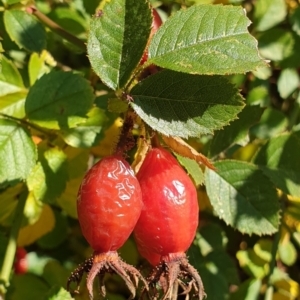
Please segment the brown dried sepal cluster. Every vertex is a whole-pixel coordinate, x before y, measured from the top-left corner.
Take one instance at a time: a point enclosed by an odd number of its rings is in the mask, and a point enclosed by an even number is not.
[[[126,263],[121,259],[116,251],[112,251],[105,253],[94,253],[93,257],[86,260],[83,264],[79,265],[71,275],[68,280],[67,285],[67,290],[69,291],[71,282],[76,282],[77,286],[76,290],[72,292],[77,295],[79,292],[79,286],[82,279],[84,273],[87,273],[87,287],[89,294],[90,299],[93,299],[93,284],[96,277],[98,277],[100,288],[100,293],[104,298],[106,295],[106,289],[104,283],[104,277],[106,273],[114,273],[120,276],[125,282],[131,294],[131,299],[135,297],[137,288],[139,283],[139,280],[143,281],[145,290],[148,290],[148,284],[138,270],[132,266]]]
[[[153,269],[147,280],[149,285],[149,290],[148,294],[150,299],[160,299],[164,300],[168,299],[173,300],[178,299],[178,295],[186,295],[186,299],[190,299],[190,293],[194,297],[200,300],[204,299],[206,296],[201,278],[197,271],[193,266],[189,264],[187,257],[184,253],[176,253],[161,258],[160,264]],[[143,295],[145,295],[147,291],[143,291]],[[163,295],[160,297],[161,290]]]

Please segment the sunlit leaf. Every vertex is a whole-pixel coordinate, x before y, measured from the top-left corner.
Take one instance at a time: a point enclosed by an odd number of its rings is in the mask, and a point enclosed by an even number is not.
[[[36,148],[27,130],[15,122],[2,119],[0,119],[0,185],[1,185],[18,180],[26,179],[26,178],[33,167],[35,163],[36,159]]]
[[[222,75],[227,74],[243,73],[265,65],[258,53],[256,40],[249,33],[247,29],[251,21],[246,17],[245,12],[241,7],[214,5],[202,5],[200,6],[193,6],[187,9],[183,9],[173,14],[159,29],[151,41],[149,47],[149,57],[148,64],[154,64],[167,69],[193,74],[218,74]]]
[[[269,179],[263,173],[260,169],[252,164],[239,161],[227,160],[214,163],[217,171],[206,169],[205,174],[205,180],[208,195],[217,215],[228,224],[244,233],[261,235],[273,233],[277,231],[279,223],[279,203],[276,191]]]
[[[87,46],[88,53],[91,64],[94,70],[101,79],[106,85],[114,90],[125,85],[130,77],[133,70],[139,62],[145,49],[150,32],[151,22],[151,12],[149,8],[149,4],[145,1],[125,0],[117,0],[106,3],[100,16],[95,15],[91,22]]]
[[[14,215],[15,209],[17,205],[19,197],[24,188],[23,184],[19,183],[18,185],[11,187],[8,188],[4,190],[0,193],[0,208],[1,206],[0,215],[0,222],[1,226],[10,226]]]
[[[35,166],[27,179],[27,184],[30,192],[31,190],[35,198],[46,203],[55,203],[57,199],[65,189],[68,178],[67,165],[67,158],[65,154],[62,150],[57,147],[46,149],[43,143],[39,148],[39,160],[36,166]]]
[[[5,10],[4,15],[4,21],[6,29],[10,37],[19,47],[24,48],[29,51],[36,52],[41,52],[46,46],[46,33],[44,27],[31,15],[23,11],[19,10]]]
[[[241,250],[236,253],[236,255],[240,265],[246,273],[258,279],[261,279],[267,275],[268,271],[268,263],[264,260],[257,256],[253,250],[254,249],[250,249],[248,250]]]
[[[254,22],[256,30],[260,31],[264,31],[273,27],[284,20],[287,14],[287,9],[286,4],[284,0],[257,0],[255,4]]]
[[[88,81],[87,81],[80,75],[69,72],[53,71],[52,73],[46,74],[36,81],[29,92],[25,104],[26,115],[30,121],[40,126],[52,129],[71,128],[86,120],[86,115],[91,107],[94,99],[93,91]]]
[[[278,90],[281,97],[285,99],[293,93],[297,88],[299,86],[300,80],[299,76],[296,70],[294,69],[285,69],[283,70],[282,70],[278,80]]]
[[[99,141],[103,135],[103,126],[107,123],[108,119],[106,116],[104,111],[96,107],[95,107],[89,112],[88,112],[86,121],[73,128],[62,130],[61,134],[66,143],[74,147],[79,147],[88,148],[96,145]]]
[[[18,70],[13,63],[4,56],[3,55],[1,60],[0,79],[0,95],[1,97],[5,95],[20,92],[24,90],[24,86],[22,78]]]
[[[293,133],[291,134],[283,134],[269,140],[260,150],[254,159],[254,163],[257,164],[276,186],[284,192],[293,196],[300,197],[300,162],[299,158],[300,148],[300,137]]]

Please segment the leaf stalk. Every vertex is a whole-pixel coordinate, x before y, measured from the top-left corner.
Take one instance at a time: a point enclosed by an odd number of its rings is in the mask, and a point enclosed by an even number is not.
[[[12,271],[17,244],[17,240],[22,221],[23,217],[23,213],[27,197],[27,193],[23,193],[20,197],[17,204],[15,214],[10,232],[3,263],[0,274],[0,294],[4,295],[6,292],[9,285],[11,271]]]
[[[68,41],[81,49],[81,50],[86,51],[86,46],[84,42],[66,30],[50,19],[36,8],[35,6],[30,6],[26,8],[27,12],[34,15],[36,17],[45,25],[53,31]]]

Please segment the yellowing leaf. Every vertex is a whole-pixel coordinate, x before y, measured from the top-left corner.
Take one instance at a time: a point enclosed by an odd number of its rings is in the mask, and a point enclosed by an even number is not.
[[[17,200],[19,195],[22,191],[24,187],[24,186],[21,182],[17,185],[12,187],[7,188],[7,189],[0,193],[0,208],[1,206],[0,213],[0,222],[1,226],[9,226],[11,225],[12,217],[13,219],[15,209],[18,202]]]
[[[78,190],[82,180],[82,178],[76,178],[69,181],[68,182],[66,188],[64,192],[59,198],[57,202],[60,206],[66,213],[72,217],[77,219],[77,196]]]
[[[292,299],[296,298],[299,294],[299,284],[295,281],[291,279],[287,278],[288,279],[283,279],[275,282],[274,284],[277,289],[287,291],[292,297],[286,299]],[[283,299],[282,297],[281,299]]]
[[[44,235],[51,231],[54,227],[55,223],[55,219],[54,214],[50,206],[44,204],[43,209],[41,215],[37,222],[31,225],[26,226],[20,229],[19,234],[17,241],[17,246],[22,247],[27,246],[33,243]]]
[[[92,153],[97,156],[102,157],[104,157],[112,154],[114,148],[117,142],[120,133],[120,129],[122,125],[122,120],[121,118],[117,118],[113,124],[105,131],[104,138],[99,144],[98,146],[92,148]]]
[[[168,146],[175,152],[181,155],[182,156],[187,157],[196,161],[213,170],[215,170],[215,168],[209,160],[209,159],[204,156],[203,154],[199,153],[181,138],[176,136],[168,136],[162,135],[162,139],[166,144]]]

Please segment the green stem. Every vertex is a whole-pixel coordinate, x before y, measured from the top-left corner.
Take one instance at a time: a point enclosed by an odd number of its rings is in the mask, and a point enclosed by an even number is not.
[[[17,244],[17,240],[23,217],[23,213],[27,197],[27,193],[23,193],[20,197],[18,201],[13,221],[7,245],[3,263],[0,274],[0,295],[5,294],[8,286],[9,286],[10,276],[13,267],[14,259],[16,251]]]
[[[5,114],[0,112],[0,116],[7,119],[12,120],[32,128],[38,131],[47,136],[49,136],[54,135],[50,132],[45,130],[34,124],[27,121],[23,119],[21,119],[8,115]]]
[[[53,31],[71,43],[75,45],[84,51],[86,51],[86,46],[84,42],[54,22],[45,15],[38,10],[35,6],[30,6],[25,10],[29,13],[32,14],[37,17],[40,21]]]

